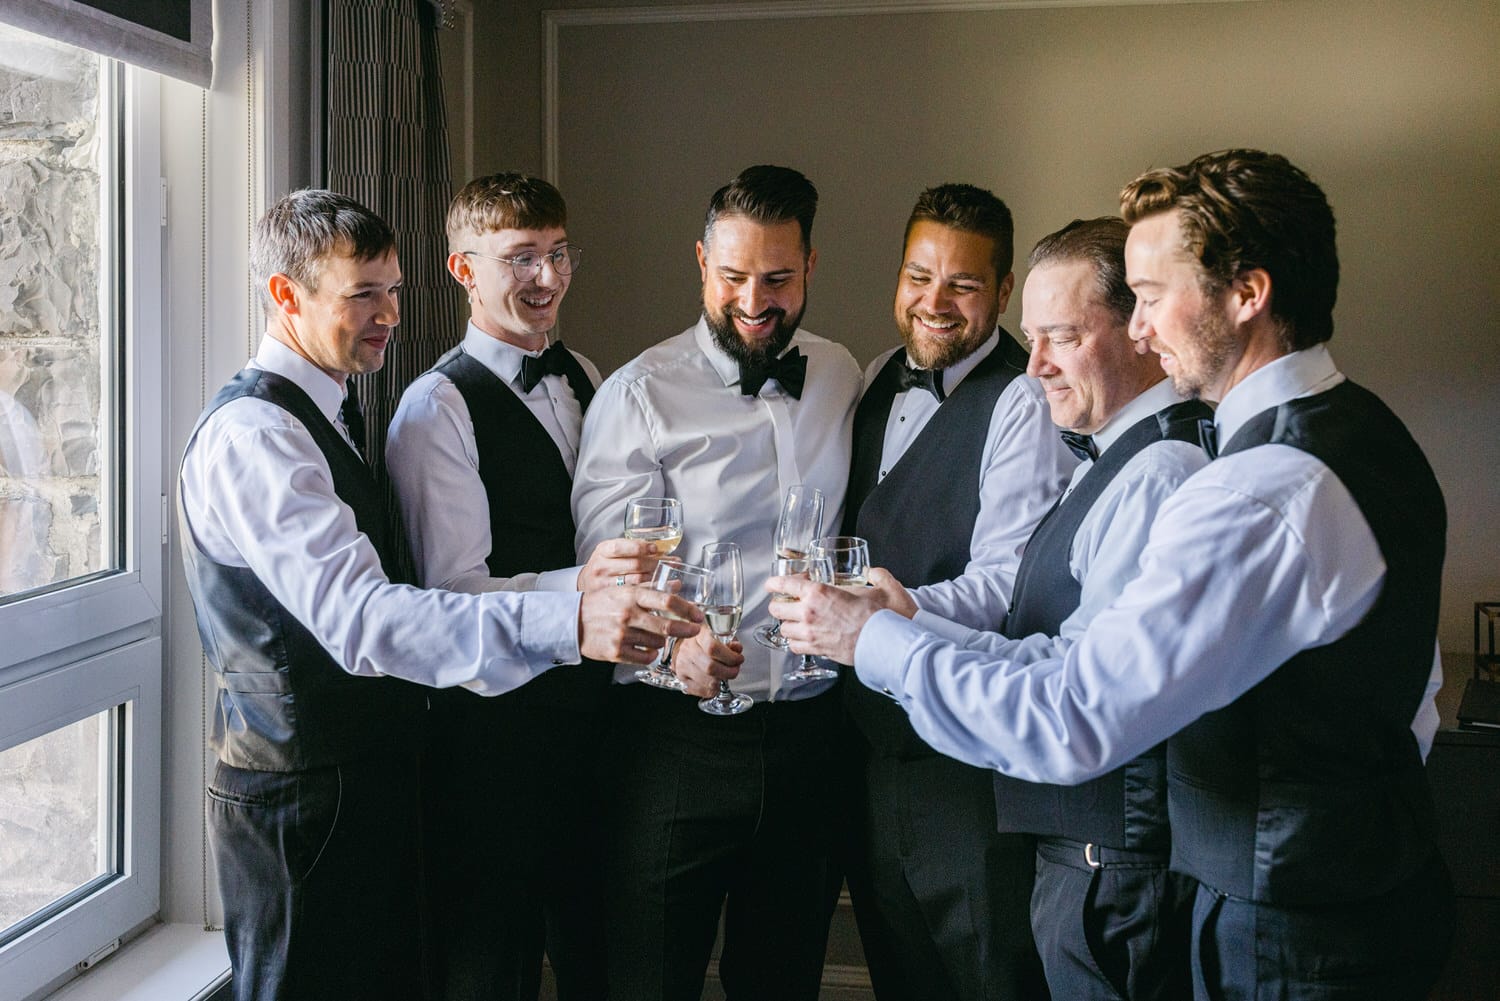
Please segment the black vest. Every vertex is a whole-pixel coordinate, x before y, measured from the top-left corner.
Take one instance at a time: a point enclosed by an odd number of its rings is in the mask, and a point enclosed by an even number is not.
[[[855,412],[853,450],[843,532],[868,539],[872,562],[890,570],[903,584],[914,587],[957,578],[968,565],[975,521],[978,515],[980,468],[996,401],[1011,381],[1025,372],[1027,353],[1002,328],[997,347],[971,370],[941,405],[884,480],[878,480],[886,427],[892,403],[899,390],[896,373],[905,362],[905,350],[896,351],[877,374]],[[907,757],[935,754],[918,736],[898,704],[858,683],[845,684],[847,710],[874,749]]]
[[[210,742],[221,761],[234,767],[279,772],[329,766],[369,756],[413,751],[425,704],[425,688],[393,678],[355,677],[345,671],[248,568],[224,566],[205,557],[192,542],[183,513],[178,509],[185,568],[204,651],[217,676],[218,686]],[[358,529],[370,538],[385,568],[397,566],[396,556],[402,541],[389,537],[385,493],[368,468],[299,386],[274,373],[248,368],[240,372],[210,401],[193,432],[193,439],[209,415],[231,400],[247,396],[271,402],[304,424],[328,462],[337,496],[353,510]]]
[[[1326,392],[1280,405],[1253,418],[1221,451],[1225,456],[1270,443],[1295,447],[1323,461],[1349,491],[1373,533],[1387,567],[1379,598],[1357,627],[1329,645],[1301,651],[1229,706],[1206,714],[1169,740],[1168,774],[1173,866],[1217,890],[1276,905],[1329,904],[1375,897],[1415,874],[1434,854],[1433,805],[1412,725],[1432,667],[1447,517],[1441,491],[1424,456],[1399,419],[1372,393],[1347,381]]]
[[[997,774],[993,780],[998,830],[1061,837],[1124,850],[1165,853],[1170,846],[1166,798],[1166,747],[1165,742],[1104,776],[1073,786],[1026,782]],[[1175,403],[1129,427],[1099,458],[1081,479],[1074,490],[1043,519],[1028,542],[1018,571],[1009,614],[1002,632],[1013,639],[1040,633],[1056,637],[1063,621],[1078,608],[1082,588],[1069,569],[1074,538],[1085,517],[1109,484],[1135,455],[1153,443],[1169,440],[1197,443],[1199,419],[1211,417],[1212,411],[1200,401]]]
[[[492,548],[485,561],[490,574],[500,578],[573,566],[575,558],[575,527],[571,513],[572,479],[553,439],[516,393],[460,346],[444,354],[432,369],[451,380],[464,399],[474,427],[480,475],[489,505]],[[608,682],[607,671],[592,664],[544,672],[515,691],[496,697],[484,697],[460,688],[438,695],[439,703],[461,702],[472,707],[488,704],[548,704],[572,709],[603,698]],[[583,410],[594,396],[592,384],[578,362],[568,353],[571,370],[564,374]]]

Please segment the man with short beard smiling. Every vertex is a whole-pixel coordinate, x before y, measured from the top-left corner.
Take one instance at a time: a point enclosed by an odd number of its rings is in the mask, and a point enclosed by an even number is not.
[[[697,699],[635,682],[634,669],[618,669],[601,783],[610,837],[600,845],[607,874],[610,994],[628,999],[699,999],[721,912],[727,899],[726,933],[718,974],[730,998],[816,999],[830,915],[825,903],[834,796],[833,739],[840,707],[832,681],[784,681],[796,658],[758,646],[706,643],[679,649],[672,662],[690,694],[713,695],[722,676],[756,701],[743,715],[716,718],[698,710]],[[860,370],[845,347],[798,329],[817,255],[809,240],[818,193],[802,174],[780,166],[749,167],[712,197],[697,254],[703,284],[701,321],[629,362],[602,383],[585,420],[572,498],[579,551],[620,533],[627,501],[639,496],[673,496],[682,501],[685,533],[678,555],[693,564],[707,542],[736,542],[742,549],[745,580],[741,637],[770,620],[763,584],[773,568],[773,531],[785,490],[799,483],[818,487],[826,497],[825,531],[839,524],[849,463],[851,423],[860,388]]]
[[[843,532],[868,539],[872,560],[913,589],[898,596],[910,605],[979,629],[994,628],[1005,619],[1024,544],[1065,487],[1076,461],[1056,433],[1041,385],[1026,375],[1027,353],[997,322],[1012,292],[1013,223],[1006,204],[990,192],[967,184],[946,184],[921,192],[907,223],[894,303],[895,321],[905,344],[878,357],[866,372],[867,389],[856,413],[853,456]],[[850,779],[847,809],[848,881],[874,988],[881,998],[1031,999],[1047,995],[1028,917],[1035,852],[1029,836],[996,833],[991,774],[939,754],[918,737],[898,704],[858,684],[845,685]]]

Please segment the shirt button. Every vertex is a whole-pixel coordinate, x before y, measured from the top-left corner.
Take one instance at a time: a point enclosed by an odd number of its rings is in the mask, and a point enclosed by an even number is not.
[[[903,415],[899,417],[899,422],[905,422],[906,419],[904,415]]]
[[[562,659],[558,658],[554,658],[551,662],[553,666],[561,666],[566,662]]]

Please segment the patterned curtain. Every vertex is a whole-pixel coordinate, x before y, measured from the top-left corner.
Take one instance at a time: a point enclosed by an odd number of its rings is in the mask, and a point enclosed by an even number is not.
[[[462,297],[444,269],[447,252],[444,221],[451,194],[447,129],[443,102],[437,35],[444,15],[432,0],[326,0],[325,39],[326,81],[325,186],[355,198],[388,221],[396,233],[404,280],[401,298],[401,323],[381,372],[357,378],[367,424],[367,453],[383,480],[385,433],[403,390],[462,335]]]

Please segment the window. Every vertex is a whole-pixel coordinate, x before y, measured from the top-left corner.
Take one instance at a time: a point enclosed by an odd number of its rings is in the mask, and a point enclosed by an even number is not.
[[[160,151],[157,78],[61,43],[0,25],[0,986],[0,998],[26,997],[157,912],[160,893],[162,500]]]

